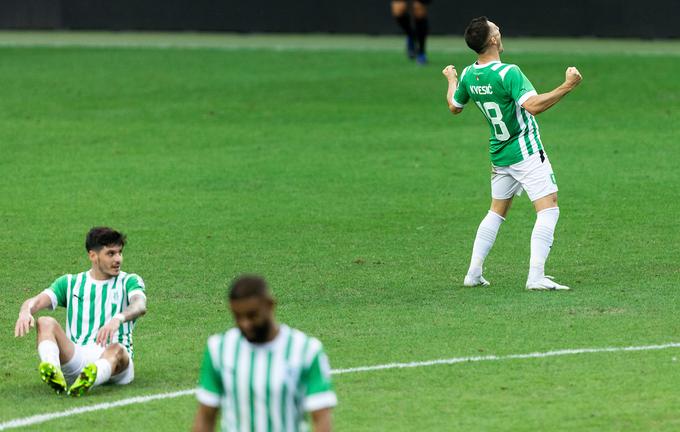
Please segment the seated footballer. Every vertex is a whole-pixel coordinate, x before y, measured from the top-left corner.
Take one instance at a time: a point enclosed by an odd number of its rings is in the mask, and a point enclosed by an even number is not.
[[[92,265],[89,270],[76,274],[67,274],[59,277],[47,290],[23,302],[15,328],[15,337],[24,337],[33,326],[37,328],[37,348],[40,359],[39,372],[42,380],[59,393],[67,391],[70,396],[81,396],[93,387],[106,383],[123,385],[132,382],[134,378],[133,347],[132,333],[136,319],[146,313],[146,299],[144,283],[140,276],[120,271],[123,259],[122,253],[126,240],[125,235],[108,227],[94,227],[87,233],[85,246]],[[48,307],[54,310],[58,306],[66,307],[67,315],[65,330],[53,317],[44,316],[34,319],[33,314]]]

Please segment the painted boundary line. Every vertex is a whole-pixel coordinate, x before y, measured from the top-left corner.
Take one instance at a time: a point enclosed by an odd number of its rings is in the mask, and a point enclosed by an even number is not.
[[[0,41],[0,47],[9,48],[73,48],[114,49],[119,48],[142,49],[154,49],[165,50],[169,49],[235,51],[275,51],[279,52],[298,51],[325,52],[341,51],[358,52],[400,52],[404,49],[400,47],[376,46],[378,47],[364,46],[340,45],[335,46],[322,44],[293,44],[249,45],[222,45],[206,43],[180,42],[175,43],[169,42],[147,42],[143,41],[135,42],[122,41],[118,42],[106,42],[50,41]],[[462,48],[446,50],[447,52],[458,53],[465,53]]]
[[[396,36],[378,36],[311,34],[258,34],[208,33],[118,32],[46,31],[40,32],[0,31],[0,48],[103,48],[112,49],[123,48],[146,49],[198,49],[227,51],[240,50],[299,51],[324,52],[343,51],[369,53],[376,52],[403,52],[403,40]],[[680,57],[680,44],[673,40],[657,40],[653,41],[610,39],[509,38],[505,41],[515,54],[583,54],[601,56],[615,55]],[[428,43],[429,49],[434,53],[462,54],[470,52],[460,36],[432,36]],[[590,47],[584,51],[584,46]]]
[[[333,370],[331,374],[335,375],[393,369],[400,369],[473,362],[543,358],[583,354],[661,350],[673,348],[680,348],[680,343],[669,343],[665,344],[638,346],[568,349],[520,354],[462,357],[405,363],[394,363],[379,365],[340,369]],[[57,419],[101,410],[105,410],[129,405],[145,403],[157,400],[168,399],[195,394],[195,389],[135,397],[112,402],[103,403],[71,409],[66,411],[49,413],[11,420],[0,424],[0,431],[26,426],[38,424]]]
[[[596,353],[641,351],[660,350],[672,348],[680,348],[680,343],[667,343],[669,344],[638,346],[569,349],[521,354],[476,356],[434,360],[418,362],[404,363],[398,363],[333,370],[332,374],[339,374],[361,372],[389,369],[395,369],[421,367],[437,365],[446,365],[469,362],[494,361],[518,359],[544,358],[549,357],[583,354]]]
[[[33,425],[42,423],[60,418],[67,417],[90,412],[126,406],[127,405],[150,402],[156,400],[174,398],[187,395],[194,394],[196,390],[192,389],[175,392],[136,397],[121,400],[114,402],[104,403],[81,407],[60,412],[47,413],[23,418],[16,419],[0,424],[0,431],[19,427]]]

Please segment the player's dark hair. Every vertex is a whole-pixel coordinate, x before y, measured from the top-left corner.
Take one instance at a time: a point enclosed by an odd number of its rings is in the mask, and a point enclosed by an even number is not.
[[[465,31],[464,38],[469,48],[470,48],[479,54],[485,51],[489,39],[490,31],[489,20],[485,15],[480,17],[474,18],[473,17]]]
[[[253,297],[266,297],[271,296],[267,283],[263,277],[251,274],[245,274],[238,277],[231,282],[228,296],[230,301],[236,300],[240,300]]]
[[[125,234],[107,227],[93,227],[87,234],[85,244],[86,250],[98,252],[105,246],[124,246],[126,242],[126,238]]]

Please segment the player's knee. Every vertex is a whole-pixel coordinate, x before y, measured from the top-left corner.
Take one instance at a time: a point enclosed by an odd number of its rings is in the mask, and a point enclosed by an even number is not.
[[[511,205],[511,201],[505,201],[507,200],[499,201],[493,200],[490,207],[490,211],[502,217],[502,218],[506,218],[509,211]]]
[[[127,352],[124,347],[120,344],[118,342],[107,347],[107,351],[109,351],[113,357],[115,357],[116,361],[120,362],[125,360],[127,356]]]
[[[47,332],[52,333],[55,329],[59,327],[59,323],[54,318],[47,316],[42,316],[37,319],[36,323],[37,331],[43,333]]]
[[[508,211],[508,209],[504,207],[496,207],[492,206],[490,209],[490,211],[503,218],[506,218]]]

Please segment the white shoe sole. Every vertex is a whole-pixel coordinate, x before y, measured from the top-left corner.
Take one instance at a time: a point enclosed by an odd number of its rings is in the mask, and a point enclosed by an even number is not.
[[[551,276],[545,275],[543,280],[537,283],[533,284],[527,284],[525,289],[529,290],[556,291],[560,290],[565,291],[570,289],[570,287],[553,282],[554,278],[555,277]],[[544,282],[545,284],[540,283]]]
[[[481,276],[478,280],[474,280],[468,276],[466,276],[464,280],[464,286],[466,287],[485,286],[489,286],[490,284],[488,281]]]

